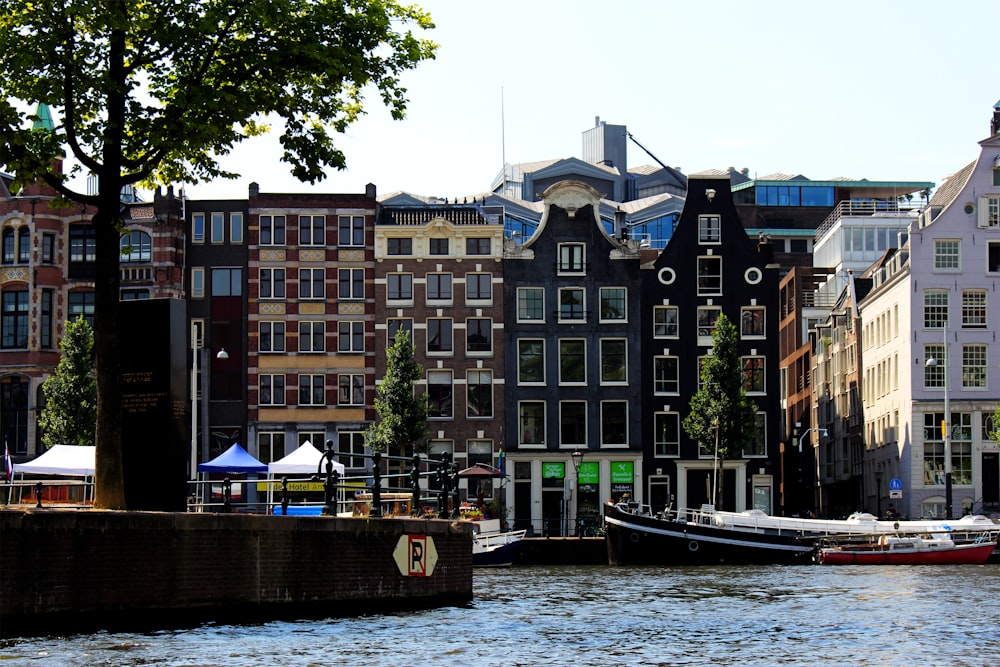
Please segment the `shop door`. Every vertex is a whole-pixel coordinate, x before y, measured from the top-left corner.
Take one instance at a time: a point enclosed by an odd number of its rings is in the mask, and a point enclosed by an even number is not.
[[[993,452],[984,452],[982,456],[983,470],[982,474],[983,494],[983,512],[993,512],[1000,511],[1000,454]]]
[[[542,500],[543,536],[550,537],[567,535],[564,531],[565,521],[565,506],[564,493],[562,489],[543,489]]]

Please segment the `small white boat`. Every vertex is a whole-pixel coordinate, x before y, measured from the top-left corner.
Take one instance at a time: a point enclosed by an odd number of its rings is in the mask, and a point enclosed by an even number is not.
[[[521,541],[526,534],[526,530],[509,531],[502,531],[499,519],[470,520],[473,525],[473,567],[511,565],[515,562],[520,551]]]
[[[988,560],[997,544],[996,538],[986,533],[972,542],[957,544],[949,534],[906,535],[883,534],[876,540],[830,544],[820,543],[817,550],[817,559],[820,564],[836,565],[841,564],[983,564]]]

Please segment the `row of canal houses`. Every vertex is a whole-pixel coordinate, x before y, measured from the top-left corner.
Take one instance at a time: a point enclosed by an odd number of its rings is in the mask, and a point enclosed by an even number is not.
[[[385,372],[385,349],[399,328],[411,332],[431,410],[426,450],[433,457],[448,453],[463,467],[485,462],[503,470],[505,479],[463,491],[502,502],[510,524],[542,534],[569,534],[597,520],[602,501],[627,495],[657,508],[707,503],[716,458],[687,437],[682,426],[720,312],[737,325],[746,391],[758,407],[758,442],[721,466],[724,506],[772,513],[886,511],[890,499],[904,515],[943,515],[943,444],[932,427],[950,393],[957,436],[951,439],[956,511],[1000,511],[1000,465],[990,417],[1000,399],[1000,351],[994,334],[1000,265],[998,107],[978,159],[949,179],[928,203],[928,182],[816,181],[789,174],[758,178],[734,169],[687,175],[667,166],[626,168],[627,130],[598,121],[584,135],[584,157],[505,166],[489,191],[461,201],[407,194],[269,193],[252,183],[246,200],[190,200],[168,188],[149,202],[127,201],[121,277],[123,299],[182,297],[188,306],[193,446],[202,462],[238,441],[263,462],[275,461],[305,442],[332,443],[349,474],[368,471],[364,430],[374,418],[374,390]],[[43,188],[21,193],[0,192],[3,239],[0,428],[16,461],[40,452],[35,414],[44,399],[39,386],[57,361],[61,322],[76,315],[92,317],[92,245],[87,245],[86,211],[52,213]]]

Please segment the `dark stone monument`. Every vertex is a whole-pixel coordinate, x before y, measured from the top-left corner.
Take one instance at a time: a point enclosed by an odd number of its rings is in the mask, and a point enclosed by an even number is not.
[[[171,511],[186,512],[188,451],[187,400],[187,351],[186,304],[178,299],[150,299],[121,302],[119,328],[122,389],[123,460],[124,488],[127,506],[132,510]]]

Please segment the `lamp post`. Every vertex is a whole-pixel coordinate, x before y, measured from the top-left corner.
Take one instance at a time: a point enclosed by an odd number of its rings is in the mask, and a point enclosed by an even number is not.
[[[803,449],[803,442],[810,432],[819,432],[822,437],[826,437],[829,431],[825,428],[819,427],[811,427],[804,431],[799,438],[798,447],[799,456],[801,466],[801,456]],[[816,499],[814,494],[813,501],[814,503]],[[813,494],[816,492],[813,489]]]
[[[582,531],[580,530],[579,519],[580,491],[580,469],[584,455],[582,451],[576,449],[571,456],[576,478],[576,499],[574,523],[579,537],[582,537]]]
[[[715,433],[715,443],[713,463],[713,469],[711,495],[710,503],[715,506],[717,499],[717,492],[718,457],[719,439],[719,421],[717,417],[713,421]]]
[[[204,366],[203,370],[207,371],[208,363],[200,364],[201,358],[204,352],[204,335],[199,335],[201,328],[197,322],[191,321],[191,328],[192,364],[190,389],[191,411],[191,437],[190,472],[192,481],[197,480],[198,449],[198,419],[199,405],[198,401],[199,395],[203,393],[199,391],[199,365]],[[220,360],[229,360],[229,353],[222,347],[215,357]],[[202,378],[201,386],[206,387],[205,378]],[[207,429],[202,429],[205,431],[203,440],[207,440]],[[205,425],[208,422],[206,410]]]
[[[943,367],[944,379],[943,385],[944,391],[944,413],[941,427],[944,450],[945,514],[946,519],[952,519],[952,504],[953,498],[952,477],[951,442],[949,393],[949,376],[947,328],[947,321],[943,327],[943,357],[941,362],[932,357],[925,362],[926,367],[934,367],[939,365]]]

